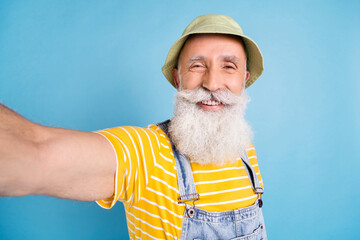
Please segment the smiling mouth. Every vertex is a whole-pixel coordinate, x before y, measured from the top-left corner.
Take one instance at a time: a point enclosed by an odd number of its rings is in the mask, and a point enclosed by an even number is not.
[[[221,109],[225,106],[224,105],[223,103],[218,101],[214,99],[210,99],[212,100],[204,100],[200,102],[198,102],[199,107],[203,109],[204,110],[212,111],[216,111]]]
[[[206,100],[199,102],[204,105],[210,106],[214,106],[221,105],[222,103],[216,100]]]

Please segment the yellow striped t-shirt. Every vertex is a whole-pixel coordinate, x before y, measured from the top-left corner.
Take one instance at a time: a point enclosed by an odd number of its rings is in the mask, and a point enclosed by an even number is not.
[[[97,131],[108,139],[115,151],[117,160],[117,168],[115,180],[115,192],[112,198],[96,201],[101,207],[109,209],[118,201],[122,201],[125,208],[130,239],[180,239],[182,222],[185,206],[177,203],[179,195],[175,162],[169,139],[163,131],[156,125],[150,125],[146,128],[134,127],[118,127]],[[253,205],[257,197],[254,193],[245,169],[240,158],[237,162],[220,166],[214,165],[203,165],[191,163],[196,189],[200,196],[200,200],[196,202],[196,207],[209,211],[226,211]],[[249,160],[259,179],[262,187],[263,185],[257,161],[255,149],[252,145],[247,148]]]

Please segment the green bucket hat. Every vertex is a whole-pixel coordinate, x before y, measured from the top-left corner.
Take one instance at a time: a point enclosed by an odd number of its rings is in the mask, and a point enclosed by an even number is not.
[[[183,46],[189,36],[193,34],[202,34],[209,33],[224,34],[228,34],[237,36],[241,37],[243,41],[245,46],[245,50],[247,54],[247,68],[250,73],[250,77],[246,83],[246,88],[256,81],[263,71],[263,60],[261,52],[257,45],[253,40],[248,37],[244,35],[242,30],[238,23],[230,17],[225,15],[203,15],[194,19],[187,27],[180,38],[176,41],[170,49],[164,65],[162,68],[162,71],[167,80],[175,87],[174,80],[172,76],[172,72],[173,68],[177,66],[178,57]]]

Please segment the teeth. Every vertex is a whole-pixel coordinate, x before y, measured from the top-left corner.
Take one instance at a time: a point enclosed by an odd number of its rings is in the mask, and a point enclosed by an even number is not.
[[[201,102],[203,103],[202,104],[208,105],[211,106],[217,105],[221,104],[221,103],[215,100],[205,100]]]

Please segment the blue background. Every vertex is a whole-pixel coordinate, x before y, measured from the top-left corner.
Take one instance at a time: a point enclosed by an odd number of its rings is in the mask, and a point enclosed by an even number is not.
[[[90,131],[121,125],[144,126],[167,119],[172,115],[174,89],[167,82],[160,71],[170,47],[191,20],[199,15],[213,13],[230,15],[241,24],[245,33],[258,43],[264,55],[265,71],[258,81],[247,90],[252,100],[248,108],[247,117],[255,132],[255,144],[265,185],[264,211],[269,239],[354,239],[359,237],[359,208],[360,126],[359,98],[360,82],[360,47],[360,1],[208,1],[92,1],[38,1],[0,0],[0,101],[35,122],[46,125]],[[128,239],[125,217],[120,202],[111,210],[103,210],[92,202],[79,202],[43,196],[30,196],[18,198],[8,197],[0,198],[0,239]]]

